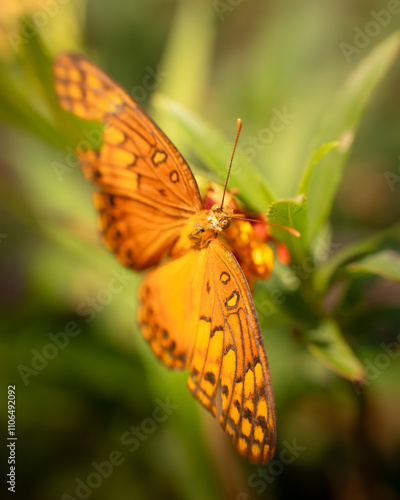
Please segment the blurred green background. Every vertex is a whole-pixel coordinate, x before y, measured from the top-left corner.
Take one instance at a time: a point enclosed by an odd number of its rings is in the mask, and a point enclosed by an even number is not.
[[[0,172],[0,296],[0,369],[2,381],[1,429],[7,429],[6,386],[16,385],[16,494],[8,492],[4,472],[1,497],[35,500],[83,498],[108,499],[285,499],[300,495],[313,499],[400,499],[400,146],[399,42],[400,8],[397,1],[301,1],[214,0],[200,1],[23,0],[0,3]],[[278,448],[274,462],[265,467],[254,466],[239,457],[219,425],[186,391],[186,373],[174,373],[159,365],[136,326],[136,290],[141,276],[124,271],[100,243],[88,185],[73,158],[71,134],[56,112],[49,79],[47,58],[67,49],[84,53],[120,84],[149,111],[190,162],[195,173],[224,182],[238,116],[244,121],[231,186],[241,186],[242,199],[258,212],[270,212],[271,220],[292,223],[303,233],[299,245],[280,233],[292,252],[292,267],[278,264],[270,281],[256,284],[254,297],[264,336],[276,399]],[[271,119],[281,116],[279,130],[273,131]]]

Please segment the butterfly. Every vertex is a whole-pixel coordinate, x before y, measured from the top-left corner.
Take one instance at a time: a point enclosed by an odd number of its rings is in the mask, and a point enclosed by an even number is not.
[[[139,289],[138,318],[142,333],[157,357],[169,368],[189,370],[188,387],[193,396],[216,417],[219,397],[220,424],[230,434],[239,453],[253,463],[267,464],[274,455],[277,437],[274,399],[270,373],[261,332],[250,290],[244,274],[233,254],[221,241],[220,234],[234,223],[233,209],[220,205],[204,208],[196,181],[187,163],[176,148],[140,106],[128,94],[97,67],[81,55],[62,53],[54,61],[54,87],[61,108],[83,119],[100,121],[105,125],[101,150],[77,150],[85,177],[97,185],[98,191],[94,193],[94,203],[99,213],[99,223],[104,242],[123,265],[136,271],[148,270]]]

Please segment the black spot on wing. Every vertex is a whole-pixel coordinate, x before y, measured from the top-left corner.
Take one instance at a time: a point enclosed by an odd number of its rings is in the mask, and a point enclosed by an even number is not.
[[[223,271],[220,276],[220,280],[222,284],[226,285],[231,279],[231,278],[230,274],[225,271]]]
[[[175,170],[174,170],[170,172],[170,179],[172,183],[178,183],[179,181],[179,175],[177,171]]]
[[[205,373],[204,378],[205,380],[209,382],[213,385],[215,385],[216,381],[216,380],[215,376],[213,372],[208,371],[208,372]]]
[[[224,327],[220,325],[218,326],[216,326],[211,330],[210,337],[213,337],[217,331],[222,331],[222,332],[224,331]]]
[[[226,396],[226,397],[229,396],[229,389],[227,385],[223,385],[221,390],[222,394]]]
[[[232,310],[236,308],[238,304],[240,295],[239,296],[239,292],[236,290],[234,290],[228,298],[224,300],[225,306],[228,310]]]

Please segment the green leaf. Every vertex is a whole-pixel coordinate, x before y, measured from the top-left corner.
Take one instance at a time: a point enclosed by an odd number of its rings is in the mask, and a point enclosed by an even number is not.
[[[335,195],[342,177],[343,169],[352,145],[355,133],[357,129],[363,112],[374,90],[390,68],[394,59],[397,55],[400,45],[400,32],[396,32],[381,43],[362,61],[348,79],[336,99],[332,104],[329,116],[324,120],[319,133],[315,140],[316,146],[333,141],[340,141],[339,147],[320,161],[317,167],[312,170],[309,180],[307,192],[309,207],[309,239],[313,239],[321,226],[325,223],[331,210]]]
[[[397,224],[384,231],[358,242],[346,246],[340,249],[327,261],[319,266],[314,275],[314,288],[317,294],[324,292],[344,265],[348,264],[353,261],[369,254],[374,253],[380,250],[389,249],[400,251],[400,226]]]
[[[355,382],[360,382],[364,379],[363,371],[364,373],[363,365],[353,352],[351,348],[342,335],[337,324],[332,319],[324,319],[316,329],[311,330],[306,333],[307,346],[311,353],[315,355],[323,364],[341,376]]]
[[[44,101],[51,101],[54,107],[57,102],[53,87],[52,59],[38,32],[27,44],[23,44],[20,57],[21,63],[29,80],[33,87],[39,91]],[[29,29],[28,21],[31,25],[35,24],[28,18],[24,16],[21,20],[21,29],[22,33]]]
[[[210,69],[213,55],[214,41],[216,36],[217,26],[214,21],[214,13],[205,2],[184,2],[179,2],[162,59],[161,70],[167,69],[158,89],[160,93],[180,102],[184,107],[195,110],[199,108],[210,77]]]
[[[21,85],[21,76],[17,76],[17,72],[13,73],[14,68],[9,65],[0,63],[0,120],[10,123],[34,134],[38,137],[45,141],[60,146],[62,143],[60,136],[54,129],[53,125],[34,107],[32,96],[32,91],[28,92],[28,85]]]
[[[300,239],[283,229],[269,226],[271,235],[288,246],[293,261],[300,262],[307,254],[307,235],[308,231],[307,214],[307,201],[305,195],[299,195],[295,197],[272,202],[269,207],[267,215],[267,220],[271,223],[296,229],[301,234]]]
[[[354,262],[353,262],[344,269],[353,274],[372,274],[391,280],[400,282],[400,253],[392,250],[385,250],[376,253]]]
[[[231,140],[225,138],[218,130],[207,124],[199,118],[188,111],[178,103],[157,93],[152,101],[155,107],[161,111],[167,112],[177,126],[182,137],[190,142],[191,146],[197,155],[203,162],[206,167],[217,175],[221,182],[225,183],[234,142],[234,134]],[[274,198],[270,188],[253,164],[237,150],[229,179],[229,189],[238,188],[238,196],[251,208],[258,212],[266,212],[268,206]]]
[[[306,193],[308,190],[309,179],[314,168],[320,161],[326,155],[333,149],[339,145],[339,141],[334,141],[321,145],[311,156],[311,157],[307,163],[302,180],[300,182],[297,193],[298,194]]]
[[[72,114],[65,111],[59,106],[53,83],[52,59],[41,39],[40,34],[36,34],[28,43],[23,45],[19,59],[19,66],[0,62],[0,119],[24,129],[50,144],[60,148],[70,147],[75,148],[80,144],[84,148],[100,149],[103,125],[97,122],[84,120]],[[22,20],[22,31],[29,20],[25,16]]]

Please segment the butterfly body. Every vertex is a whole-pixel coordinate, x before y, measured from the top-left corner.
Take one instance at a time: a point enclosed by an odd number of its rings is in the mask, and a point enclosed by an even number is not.
[[[265,464],[273,458],[276,445],[275,408],[269,369],[260,328],[251,294],[245,276],[233,254],[220,240],[219,235],[233,222],[233,209],[216,205],[205,209],[194,177],[188,165],[175,147],[139,105],[122,89],[98,68],[83,57],[75,54],[59,54],[54,63],[55,90],[61,106],[66,110],[84,119],[102,121],[105,125],[100,151],[77,150],[85,176],[97,186],[94,202],[99,214],[99,226],[105,243],[123,265],[138,271],[148,270],[139,289],[138,318],[142,333],[157,357],[169,368],[189,370],[188,389],[213,415],[217,416],[217,398],[221,399],[220,424],[231,435],[238,452],[253,463]]]
[[[180,256],[192,249],[200,250],[208,246],[223,230],[228,228],[230,224],[230,219],[234,211],[227,207],[222,209],[218,206],[214,206],[209,210],[202,210],[189,218],[181,232],[180,236],[173,248],[172,253],[174,257]]]

